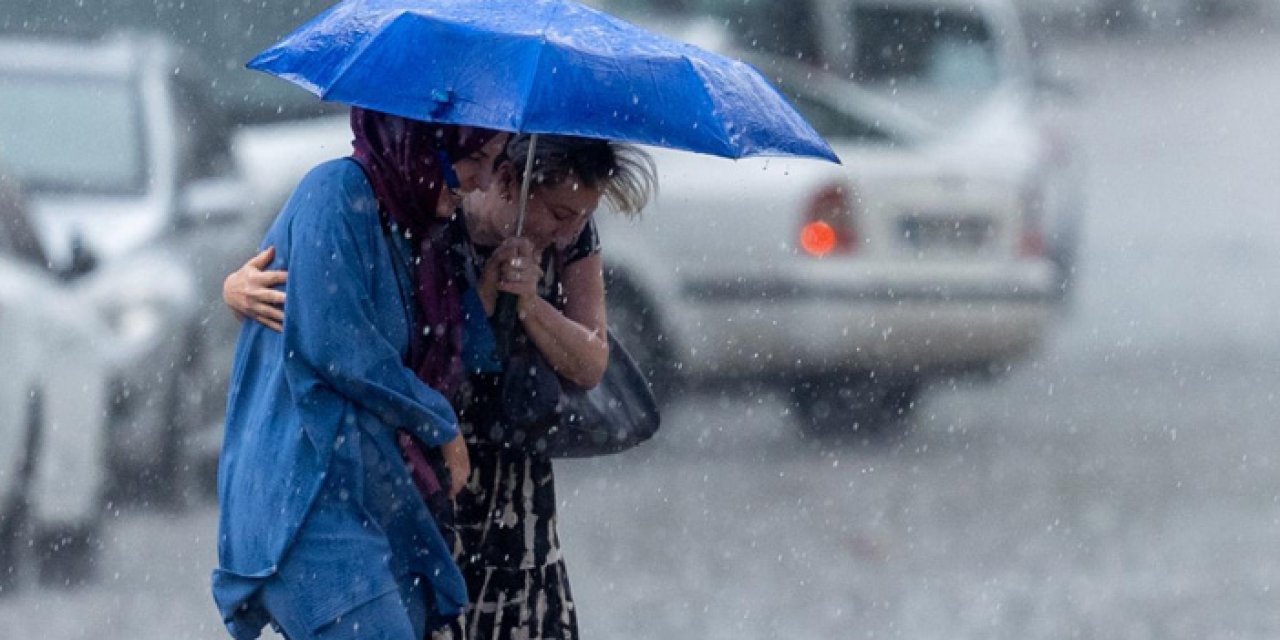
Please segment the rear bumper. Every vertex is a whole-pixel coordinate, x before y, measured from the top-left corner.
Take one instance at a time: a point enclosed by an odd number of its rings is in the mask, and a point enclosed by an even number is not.
[[[704,377],[747,374],[808,375],[825,372],[873,370],[883,375],[920,375],[986,367],[1020,358],[1040,342],[1053,316],[1052,279],[1048,266],[1037,263],[980,280],[969,276],[940,280],[845,277],[842,282],[829,279],[784,278],[687,281],[681,291],[679,309],[668,319],[683,338],[678,358],[689,375]]]

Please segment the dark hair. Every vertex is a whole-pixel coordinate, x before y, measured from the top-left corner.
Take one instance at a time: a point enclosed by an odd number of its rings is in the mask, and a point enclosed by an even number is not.
[[[535,149],[531,187],[559,185],[570,179],[576,179],[589,188],[597,188],[607,203],[617,212],[630,216],[638,215],[657,192],[656,166],[648,153],[632,145],[591,138],[571,136],[539,135]],[[506,146],[504,157],[499,157],[498,162],[511,161],[517,182],[523,182],[525,165],[531,138],[528,134],[513,135]]]

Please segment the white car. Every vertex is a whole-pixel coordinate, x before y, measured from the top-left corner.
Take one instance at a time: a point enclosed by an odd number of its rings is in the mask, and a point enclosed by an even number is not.
[[[4,375],[0,377],[0,595],[16,586],[20,556],[34,550],[42,582],[55,585],[74,584],[91,575],[103,514],[103,495],[106,484],[105,458],[107,386],[110,363],[106,345],[100,344],[104,334],[96,313],[74,298],[64,294],[54,278],[39,267],[0,254],[0,362],[4,362]]]
[[[1080,226],[1085,212],[1084,167],[1060,110],[1055,113],[1056,87],[1048,92],[1016,11],[1008,0],[847,0],[856,51],[843,69],[862,87],[912,114],[925,118],[942,131],[958,154],[969,154],[984,170],[1001,172],[1008,187],[1020,193],[1029,216],[1037,217],[1046,253],[1056,267],[1055,297],[1066,298],[1074,279]]]
[[[209,85],[198,65],[162,39],[140,35],[123,35],[91,41],[0,39],[0,156],[26,190],[31,225],[64,294],[76,296],[102,322],[101,340],[112,344],[116,353],[108,403],[110,435],[106,443],[113,478],[123,493],[155,501],[174,501],[185,488],[177,475],[194,464],[212,470],[219,444],[221,419],[237,324],[221,304],[221,278],[252,254],[267,221],[249,201],[247,185],[238,177],[228,148],[230,127],[205,93]]]
[[[819,430],[877,426],[909,409],[922,385],[935,376],[1002,368],[1038,346],[1054,314],[1055,268],[1045,254],[1038,220],[999,162],[983,160],[933,128],[896,113],[846,82],[789,68],[780,83],[843,159],[844,168],[797,160],[766,159],[732,162],[673,152],[657,152],[662,193],[641,222],[633,224],[599,215],[607,263],[610,322],[658,381],[746,376],[773,383],[793,394],[797,412],[807,426]]]
[[[1003,171],[1003,181],[1018,192],[1039,219],[1047,254],[1057,266],[1056,296],[1066,297],[1071,285],[1084,206],[1083,167],[1061,109],[1051,109],[1063,88],[1040,72],[1017,11],[1010,0],[755,0],[745,3],[710,0],[595,0],[599,4],[708,47],[746,51],[771,79],[814,73],[852,81],[888,105],[931,124],[963,154],[971,155],[984,172]],[[683,12],[663,11],[673,4],[683,6]]]

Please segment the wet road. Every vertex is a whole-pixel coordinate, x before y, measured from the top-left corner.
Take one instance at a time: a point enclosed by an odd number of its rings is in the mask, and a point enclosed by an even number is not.
[[[996,384],[934,389],[924,400],[907,437],[873,446],[800,440],[780,397],[701,394],[671,409],[660,441],[624,457],[559,465],[562,531],[585,638],[1271,638],[1279,636],[1280,434],[1280,322],[1280,75],[1275,70],[1280,38],[1240,29],[1196,46],[1112,44],[1068,51],[1063,65],[1081,79],[1080,135],[1092,165],[1081,279],[1074,306],[1042,353]],[[28,590],[0,601],[0,638],[222,638],[207,592],[216,515],[208,506],[178,516],[126,511],[112,521],[99,584],[75,591]]]

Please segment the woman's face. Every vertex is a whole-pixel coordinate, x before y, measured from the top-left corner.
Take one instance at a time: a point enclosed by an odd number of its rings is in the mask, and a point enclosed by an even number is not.
[[[598,206],[600,198],[599,189],[586,187],[571,178],[557,185],[534,187],[530,192],[523,235],[539,247],[554,245],[563,249],[574,241]],[[497,171],[489,187],[472,195],[468,202],[467,213],[478,217],[503,238],[513,236],[519,212],[520,187],[514,178],[511,165],[505,162]]]
[[[460,184],[460,191],[464,194],[488,188],[492,182],[494,174],[494,160],[503,150],[511,134],[507,133],[499,133],[478,151],[467,157],[454,161],[454,169]]]

